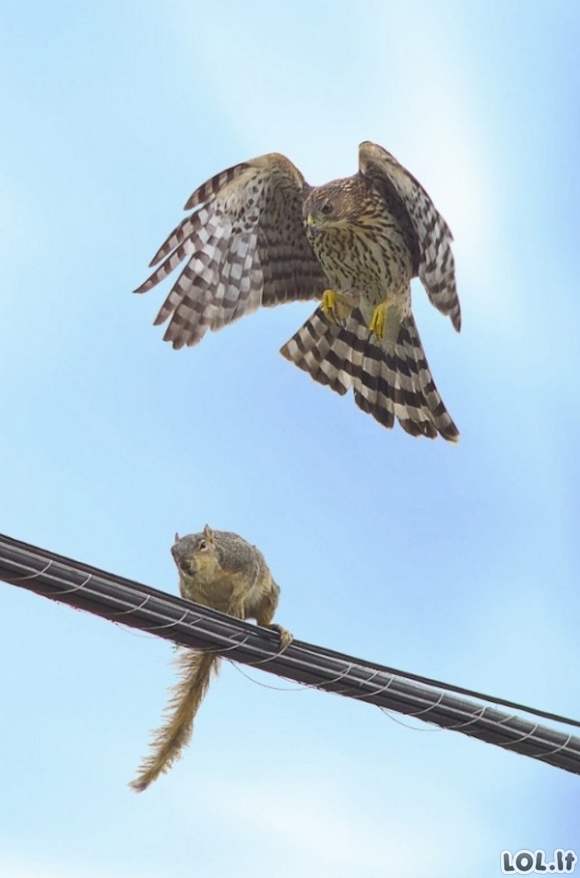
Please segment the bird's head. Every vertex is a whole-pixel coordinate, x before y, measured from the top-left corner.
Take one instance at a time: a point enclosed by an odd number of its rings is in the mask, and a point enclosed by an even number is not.
[[[314,238],[325,232],[346,227],[357,222],[361,209],[361,197],[366,187],[356,176],[344,179],[337,180],[322,186],[313,188],[304,201],[303,208],[303,216],[308,236]]]

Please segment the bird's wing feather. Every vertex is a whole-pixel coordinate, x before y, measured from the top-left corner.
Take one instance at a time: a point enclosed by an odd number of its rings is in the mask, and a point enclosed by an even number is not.
[[[376,144],[366,141],[359,146],[359,167],[361,174],[374,183],[379,192],[383,193],[388,201],[394,191],[410,221],[415,239],[418,274],[433,305],[442,313],[450,317],[455,328],[459,331],[461,324],[461,311],[456,289],[454,262],[451,246],[453,236],[446,222],[436,209],[424,188],[389,152]]]
[[[272,153],[237,165],[218,174],[200,186],[188,200],[185,210],[194,210],[172,231],[151,262],[154,272],[135,292],[144,293],[162,281],[179,265],[185,261],[185,265],[160,310],[155,323],[170,322],[164,337],[177,348],[198,343],[208,329],[216,330],[261,307],[294,301],[320,298],[328,283],[307,239],[302,218],[304,191],[308,188],[300,171],[283,155]]]

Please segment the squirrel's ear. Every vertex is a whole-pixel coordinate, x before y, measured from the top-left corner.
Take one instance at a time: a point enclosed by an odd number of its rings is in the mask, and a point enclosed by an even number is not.
[[[212,529],[206,524],[203,531],[203,535],[205,539],[209,542],[213,542],[214,541]]]
[[[175,531],[174,540],[175,543],[178,542],[180,538],[178,533],[176,532]]]

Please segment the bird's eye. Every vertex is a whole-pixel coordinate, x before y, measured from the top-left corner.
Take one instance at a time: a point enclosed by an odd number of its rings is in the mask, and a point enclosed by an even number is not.
[[[326,202],[321,208],[321,213],[326,215],[330,214],[333,210],[333,206],[330,202]]]

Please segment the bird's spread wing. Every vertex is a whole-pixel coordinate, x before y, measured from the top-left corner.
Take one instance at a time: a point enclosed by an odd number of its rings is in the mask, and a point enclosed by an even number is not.
[[[451,247],[452,234],[446,222],[436,209],[427,193],[416,179],[388,152],[376,144],[366,141],[361,144],[359,150],[359,167],[361,174],[370,179],[392,206],[393,198],[400,199],[401,205],[409,218],[415,238],[418,274],[433,305],[442,313],[450,317],[455,328],[459,331],[461,324],[461,311],[456,289],[454,263]]]
[[[177,348],[198,343],[208,329],[217,330],[261,306],[270,306],[286,302],[320,298],[326,286],[323,272],[308,243],[302,220],[302,205],[306,184],[299,170],[283,155],[272,153],[237,165],[218,174],[199,187],[188,200],[185,209],[194,211],[174,229],[150,263],[156,270],[135,292],[146,292],[163,280],[186,259],[186,264],[166,299],[155,321],[156,326],[170,320],[164,337]]]

